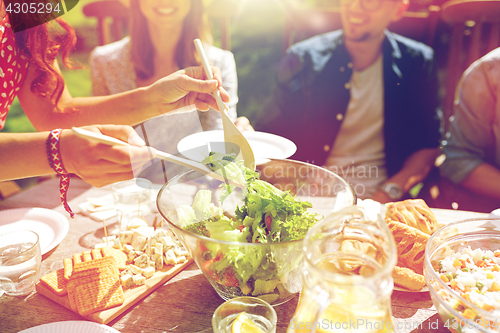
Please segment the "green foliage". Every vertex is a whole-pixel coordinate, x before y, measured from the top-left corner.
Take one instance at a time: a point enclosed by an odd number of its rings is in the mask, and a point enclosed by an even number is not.
[[[282,6],[279,1],[259,0],[246,1],[241,15],[233,24],[232,39],[232,52],[234,53],[237,67],[239,85],[238,90],[239,102],[237,107],[238,115],[248,117],[252,124],[263,110],[265,103],[269,96],[274,83],[273,71],[275,65],[283,55],[285,15]]]
[[[17,132],[37,132],[33,126],[26,116],[16,96],[13,102],[9,111],[6,122],[4,128],[0,132],[8,133]]]

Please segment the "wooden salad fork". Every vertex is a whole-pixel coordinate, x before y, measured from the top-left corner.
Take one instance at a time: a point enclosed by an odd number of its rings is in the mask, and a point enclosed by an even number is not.
[[[206,166],[199,162],[183,158],[175,155],[160,151],[155,149],[157,158],[165,160],[194,170],[204,175],[208,176],[226,183],[230,183],[238,187],[245,188],[245,185],[233,180],[228,179],[210,169]],[[115,138],[98,133],[92,132],[81,128],[73,127],[72,130],[77,136],[112,146],[115,145],[129,146],[128,143]]]
[[[254,171],[256,167],[255,158],[253,151],[249,143],[245,137],[236,126],[229,117],[227,113],[227,107],[223,102],[218,89],[213,95],[216,100],[222,118],[224,137],[224,141],[228,143],[235,144],[239,147],[242,158],[246,167]],[[195,39],[194,43],[202,62],[206,75],[208,79],[213,79],[213,75],[207,57],[200,39]],[[226,145],[226,153],[231,153],[228,148]]]

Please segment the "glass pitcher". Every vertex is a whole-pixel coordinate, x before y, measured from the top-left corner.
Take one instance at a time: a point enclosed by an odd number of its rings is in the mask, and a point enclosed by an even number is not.
[[[359,333],[394,332],[391,317],[391,308],[390,299],[393,288],[392,270],[397,260],[396,246],[392,235],[385,222],[379,218],[369,218],[363,207],[351,206],[326,217],[311,228],[304,239],[303,288],[297,309],[288,328],[288,333],[308,332],[325,333],[329,332],[341,333],[354,332]]]

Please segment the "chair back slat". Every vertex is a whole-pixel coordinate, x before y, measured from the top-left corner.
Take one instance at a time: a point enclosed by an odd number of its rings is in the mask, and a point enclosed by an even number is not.
[[[500,0],[452,0],[442,4],[441,15],[441,19],[452,27],[451,45],[450,44],[446,78],[445,96],[443,106],[445,124],[445,131],[449,126],[449,119],[453,112],[454,105],[457,98],[457,87],[460,79],[464,71],[475,61],[490,51],[500,46]]]
[[[118,0],[104,0],[90,3],[85,5],[82,10],[85,16],[90,17],[94,17],[97,19],[98,45],[104,45],[121,39],[127,34],[127,30],[129,17],[129,9]]]

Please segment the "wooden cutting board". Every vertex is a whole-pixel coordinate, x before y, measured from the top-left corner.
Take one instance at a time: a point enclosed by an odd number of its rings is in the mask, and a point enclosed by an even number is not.
[[[107,324],[135,304],[140,300],[152,292],[157,288],[162,285],[192,263],[193,259],[188,259],[186,262],[173,266],[172,265],[166,266],[161,270],[155,272],[155,274],[150,278],[146,280],[146,284],[144,285],[124,290],[125,301],[122,305],[105,310],[96,312],[83,317],[87,319],[98,323]],[[41,282],[38,282],[35,289],[41,294],[72,311],[78,313],[70,308],[68,295],[63,296],[59,296],[54,293]]]

